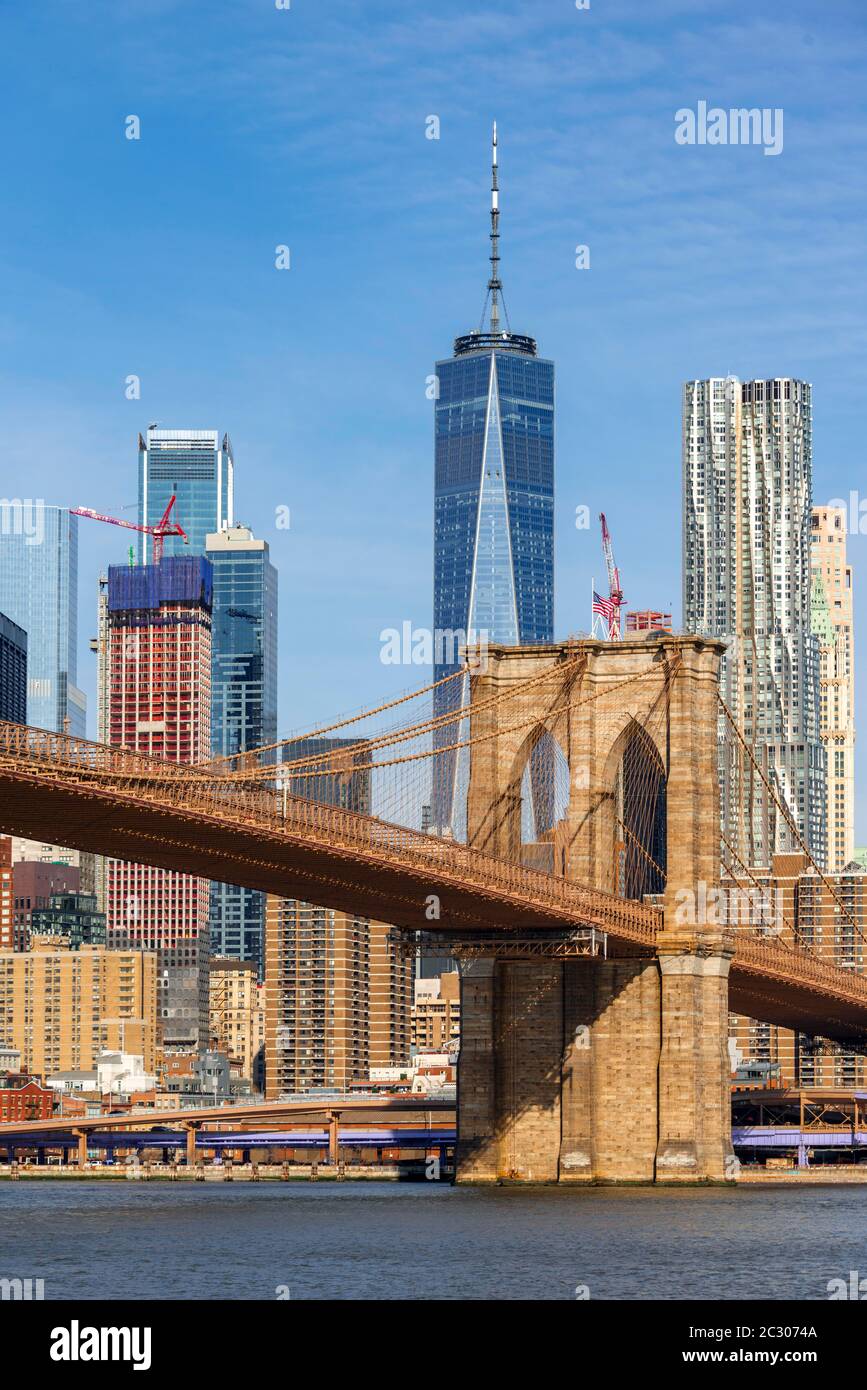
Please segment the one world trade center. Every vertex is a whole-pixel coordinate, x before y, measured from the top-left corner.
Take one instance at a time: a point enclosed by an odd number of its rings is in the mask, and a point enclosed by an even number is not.
[[[553,641],[554,363],[538,356],[535,339],[511,331],[500,276],[497,125],[493,129],[490,275],[479,327],[455,340],[453,357],[436,363],[434,575],[434,679],[439,682],[460,668],[460,642],[513,644]],[[457,748],[436,758],[431,810],[432,831],[465,838],[466,749]],[[467,703],[467,681],[456,678],[434,688],[435,715]],[[466,741],[467,721],[457,721],[440,729],[435,741],[444,749]]]

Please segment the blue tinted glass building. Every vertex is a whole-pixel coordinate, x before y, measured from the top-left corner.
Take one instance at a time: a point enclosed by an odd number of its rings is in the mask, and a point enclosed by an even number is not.
[[[254,538],[248,529],[237,525],[207,536],[206,551],[213,568],[211,745],[214,756],[237,754],[277,741],[277,616],[278,596],[277,573],[270,561],[268,543]],[[265,894],[244,888],[212,882],[210,906],[211,953],[224,957],[255,962],[261,979],[264,967]],[[274,751],[265,757],[274,762]]]
[[[512,335],[473,334],[457,340],[454,358],[437,363],[435,534],[434,625],[437,630],[452,629],[487,634],[488,641],[511,644],[553,641],[554,363],[537,358],[533,341]]]
[[[24,724],[27,720],[27,634],[18,626],[0,612],[0,720]]]
[[[190,540],[187,547],[180,537],[168,537],[164,544],[164,555],[204,554],[207,536],[233,524],[234,497],[232,449],[227,434],[221,440],[218,431],[149,428],[145,438],[139,437],[139,523],[152,525],[159,521],[174,493],[177,499],[172,516],[181,526]],[[152,538],[142,535],[139,542],[139,562],[144,563],[152,558]]]
[[[436,363],[434,574],[435,681],[457,668],[457,644],[447,634],[505,644],[552,642],[554,615],[553,533],[554,521],[554,363],[538,357],[535,339],[503,330],[500,320],[502,286],[499,276],[499,200],[495,128],[492,187],[491,276],[488,285],[490,326],[457,338],[452,358]],[[432,800],[432,828],[440,830],[450,825],[457,765],[440,769]],[[435,693],[438,713],[459,697],[460,680]],[[442,741],[453,742],[455,730],[451,727]]]
[[[86,697],[77,686],[78,519],[66,509],[46,506],[42,501],[0,500],[0,611],[27,633],[28,649],[27,722],[33,726],[83,737],[86,733]]]

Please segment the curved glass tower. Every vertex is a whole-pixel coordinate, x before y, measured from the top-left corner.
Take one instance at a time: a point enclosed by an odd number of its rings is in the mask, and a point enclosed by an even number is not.
[[[490,325],[456,339],[452,358],[437,362],[434,578],[435,681],[457,669],[461,641],[513,644],[553,641],[554,363],[538,357],[535,339],[501,328],[502,284],[499,277],[499,202],[496,125],[492,157],[491,273],[481,322],[490,304]],[[461,758],[438,758],[431,812],[432,829],[460,834]],[[457,680],[435,692],[435,712],[442,713],[459,702],[463,682]],[[454,726],[444,729],[441,743],[456,743]]]

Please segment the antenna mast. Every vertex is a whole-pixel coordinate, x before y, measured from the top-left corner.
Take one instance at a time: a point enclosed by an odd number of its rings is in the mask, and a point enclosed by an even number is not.
[[[499,308],[498,297],[502,292],[502,284],[499,277],[499,202],[498,169],[497,126],[494,120],[492,138],[491,230],[491,276],[488,287],[491,297],[490,329],[493,334],[499,332]]]

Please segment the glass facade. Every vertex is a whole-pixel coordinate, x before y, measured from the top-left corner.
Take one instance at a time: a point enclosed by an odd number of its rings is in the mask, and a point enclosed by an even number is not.
[[[96,895],[81,893],[51,894],[49,905],[43,908],[34,908],[31,915],[31,935],[36,936],[68,937],[70,949],[77,950],[83,945],[105,946],[106,942],[106,915],[97,910]]]
[[[536,356],[534,340],[503,333],[458,339],[454,358],[437,362],[434,571],[435,681],[456,669],[462,639],[511,644],[553,641],[554,605],[553,544],[554,473],[554,363]],[[461,771],[441,758],[432,795],[432,827],[438,831],[451,827],[454,786]],[[459,698],[458,681],[434,693],[438,714]],[[445,729],[444,743],[454,741],[454,729]]]
[[[11,622],[4,614],[0,613],[0,720],[24,724],[27,718],[27,635],[19,626]]]
[[[86,697],[77,687],[78,520],[66,510],[41,503],[16,501],[0,503],[0,611],[28,634],[27,722],[34,727],[85,737],[86,731]]]
[[[285,747],[284,762],[306,761],[305,766],[294,775],[283,776],[290,794],[367,815],[372,813],[370,758],[366,739],[333,737],[305,737],[289,742]]]
[[[228,435],[224,435],[221,444],[219,433],[213,430],[158,429],[148,428],[146,439],[139,437],[139,523],[153,525],[159,521],[173,494],[178,498],[172,516],[181,525],[189,540],[188,547],[180,537],[168,537],[164,544],[164,555],[205,554],[206,537],[233,523],[233,457]],[[152,560],[152,539],[142,534],[139,539],[139,563]]]
[[[487,632],[488,642],[521,643],[553,641],[554,364],[522,352],[480,351],[437,363],[439,395],[436,411],[435,554],[434,629]]]
[[[212,644],[211,752],[216,756],[236,754],[277,741],[277,628],[278,594],[277,573],[270,560],[267,542],[255,540],[247,528],[231,527],[207,537],[206,546],[214,577]],[[213,955],[254,962],[262,979],[264,964],[265,895],[246,888],[212,882],[210,902],[210,935]],[[274,762],[274,752],[264,756]]]

